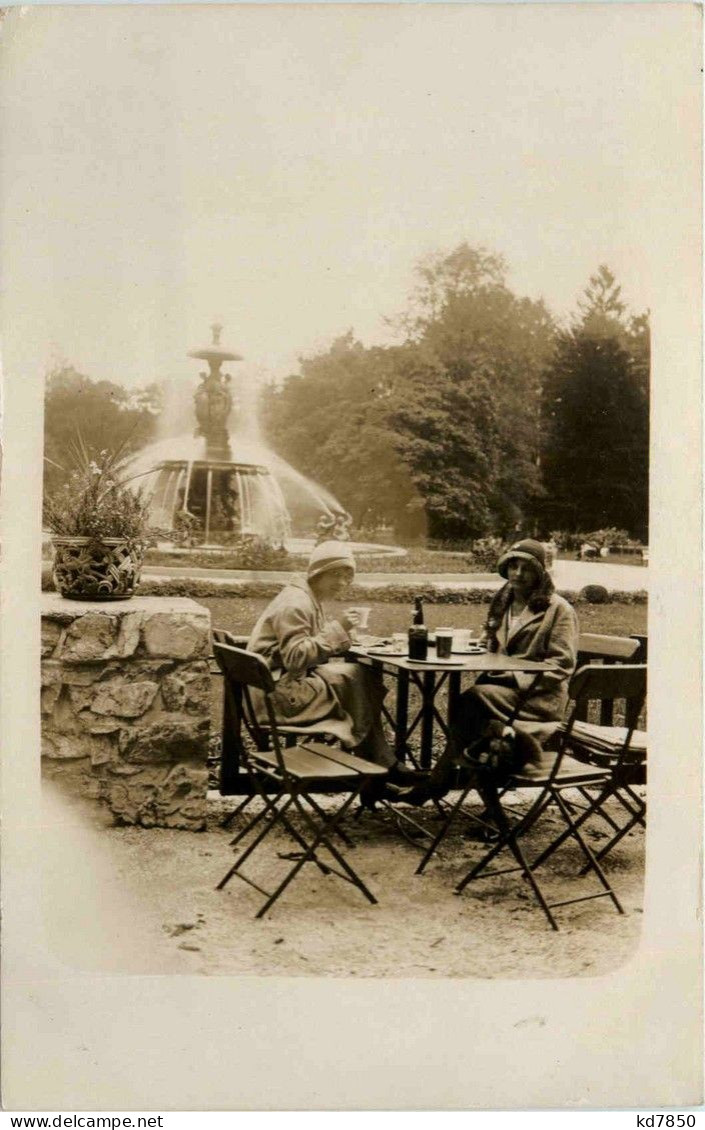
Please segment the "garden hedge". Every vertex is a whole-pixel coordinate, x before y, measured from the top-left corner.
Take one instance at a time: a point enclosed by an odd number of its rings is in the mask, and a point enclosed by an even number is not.
[[[204,579],[171,578],[162,580],[146,578],[139,584],[139,595],[176,596],[197,598],[232,597],[268,599],[277,594],[283,586],[278,582],[255,582],[215,581]],[[429,588],[419,584],[392,584],[372,587],[352,585],[348,593],[350,599],[356,601],[388,603],[411,603],[415,597],[421,596],[427,604],[488,604],[495,590],[486,588],[455,589],[451,587]],[[604,590],[607,598],[599,603],[644,604],[648,602],[648,593],[644,590],[629,592]],[[591,603],[584,590],[580,592],[561,590],[560,594],[572,604]],[[54,587],[50,570],[46,569],[42,573],[42,589],[51,591]]]

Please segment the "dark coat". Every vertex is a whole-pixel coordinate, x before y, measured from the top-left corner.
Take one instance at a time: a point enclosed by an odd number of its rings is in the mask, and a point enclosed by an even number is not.
[[[486,675],[479,679],[473,690],[493,716],[505,721],[510,718],[520,701],[516,728],[544,739],[555,733],[565,713],[569,680],[577,664],[578,623],[574,608],[563,598],[554,592],[545,600],[546,608],[533,610],[528,605],[509,630],[509,607],[505,608],[496,630],[496,653],[549,662],[553,669],[543,674],[530,694],[523,699],[535,676],[530,673],[508,673],[496,679]]]

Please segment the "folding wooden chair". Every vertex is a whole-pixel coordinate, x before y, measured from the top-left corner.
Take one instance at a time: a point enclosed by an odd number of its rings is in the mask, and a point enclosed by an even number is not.
[[[519,871],[528,883],[553,929],[557,931],[558,925],[552,911],[558,907],[607,896],[620,914],[624,911],[599,862],[581,832],[582,826],[596,808],[608,798],[614,767],[583,763],[569,756],[572,735],[580,714],[590,700],[626,698],[636,705],[645,693],[645,668],[639,665],[625,665],[616,667],[592,666],[583,667],[572,677],[569,689],[571,706],[568,720],[560,734],[559,747],[551,770],[544,775],[516,774],[508,784],[512,791],[535,790],[536,796],[526,813],[511,825],[497,786],[490,773],[483,774],[482,788],[491,814],[500,832],[499,840],[465,876],[455,888],[459,895],[471,880]],[[534,872],[568,839],[575,840],[585,861],[582,874],[593,872],[602,890],[549,904]],[[533,830],[549,807],[557,811],[563,822],[563,831],[533,860],[528,860],[520,842]],[[595,799],[576,819],[574,806],[564,794],[586,786],[594,791]],[[489,865],[506,848],[517,862],[514,866],[498,870],[488,870]],[[635,719],[632,715],[623,744],[622,757],[626,756],[635,727]]]
[[[313,741],[287,748],[282,741],[271,701],[275,683],[265,661],[258,655],[217,642],[212,650],[223,673],[227,694],[239,687],[247,715],[254,717],[250,692],[255,687],[264,693],[272,750],[244,751],[244,764],[254,793],[262,800],[262,807],[231,843],[234,847],[256,831],[254,838],[238,857],[215,889],[221,889],[236,875],[267,897],[255,917],[263,917],[307,862],[313,862],[323,874],[334,874],[355,885],[372,904],[377,900],[332,840],[342,818],[359,795],[363,786],[373,778],[386,773],[386,768]],[[242,866],[271,832],[280,827],[287,832],[299,850],[279,857],[294,859],[294,864],[273,892],[266,891],[242,871]],[[336,811],[327,812],[310,796],[313,791],[339,794],[344,799]],[[319,853],[323,847],[342,870],[322,860]],[[291,821],[290,815],[298,816],[300,827]]]
[[[246,706],[243,700],[242,690],[235,682],[223,696],[223,710],[219,786],[222,797],[241,791],[242,782],[239,767],[244,760],[243,728],[256,749],[264,751],[270,748],[269,726],[260,722]],[[311,725],[294,725],[278,724],[279,735],[284,737],[284,746],[295,745],[301,737],[316,737],[325,741],[336,741],[336,735],[326,730],[324,722]],[[212,644],[223,644],[245,650],[248,640],[248,636],[237,636],[225,629],[214,627],[212,631]],[[254,796],[251,792],[246,795],[238,806],[223,818],[220,825],[227,828],[249,805]],[[340,831],[341,838],[346,839]]]
[[[578,645],[577,664],[578,671],[584,665],[602,664],[608,666],[630,663],[641,663],[645,661],[639,653],[641,648],[640,637],[631,636],[627,637],[593,633],[580,633]],[[599,720],[601,725],[611,725],[614,717],[614,699],[604,698],[599,702]],[[589,705],[586,700],[581,706],[578,720],[587,721]]]
[[[604,859],[621,840],[638,825],[646,827],[646,800],[634,789],[646,785],[647,769],[647,734],[637,728],[646,695],[646,666],[639,664],[621,668],[621,674],[604,675],[599,686],[593,676],[591,684],[595,691],[609,693],[612,702],[624,698],[624,726],[598,725],[577,720],[566,738],[572,757],[587,765],[608,771],[607,780],[598,787],[591,785],[582,787],[580,791],[587,804],[576,823],[578,827],[594,816],[598,816],[608,824],[613,834],[595,856],[598,861]],[[566,840],[563,832],[534,862],[537,867]],[[622,825],[618,823],[607,808],[611,801],[617,801],[628,817]]]

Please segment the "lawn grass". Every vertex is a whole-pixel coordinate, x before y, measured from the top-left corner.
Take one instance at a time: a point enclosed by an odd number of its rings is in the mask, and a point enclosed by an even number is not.
[[[623,604],[589,605],[582,602],[575,610],[578,616],[581,631],[624,636],[647,634],[647,604]],[[196,601],[208,608],[215,626],[223,627],[237,634],[248,634],[268,601],[264,598],[208,597]],[[436,605],[426,604],[425,611],[427,624],[431,628],[447,626],[480,630],[487,614],[488,605]],[[385,635],[406,629],[410,622],[412,609],[408,605],[366,601],[370,608],[369,629],[372,634]],[[331,607],[331,614],[335,614],[335,608]]]

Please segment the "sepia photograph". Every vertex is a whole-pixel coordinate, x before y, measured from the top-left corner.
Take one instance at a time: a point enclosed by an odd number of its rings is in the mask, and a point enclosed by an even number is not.
[[[671,973],[699,985],[696,912],[701,826],[699,636],[700,11],[685,4],[395,4],[56,5],[4,9],[2,24],[2,253],[8,268],[3,309],[5,418],[3,536],[6,581],[35,594],[3,627],[5,725],[26,691],[16,725],[31,735],[23,754],[26,813],[41,839],[20,865],[29,869],[43,959],[74,988],[111,984],[115,1002],[142,982],[196,994],[204,1008],[234,979],[251,1001],[285,983],[296,994],[394,993],[431,1000],[441,1029],[453,994],[542,1000],[513,1019],[511,1040],[556,1038],[546,1001],[574,995],[610,1017],[648,977],[649,929],[666,929],[659,884],[672,882],[688,927],[673,924]],[[428,1087],[428,1102],[441,1108],[635,1102],[608,1071],[596,1093],[574,1066],[560,1082],[520,1077],[498,1090]],[[60,1057],[55,1081],[19,1082],[20,1060],[4,1049],[20,1103],[98,1105]],[[682,1024],[688,1054],[665,1071],[663,1101],[699,1101],[699,993]],[[381,1074],[369,1092],[339,1088],[337,1105],[424,1107],[416,1085]],[[186,1102],[180,1085],[127,1086],[123,1103],[113,1078],[108,1104]],[[324,1102],[296,1088],[261,1096],[262,1108]],[[195,1090],[203,1109],[222,1109],[229,1096]],[[20,860],[12,825],[5,829],[6,867]],[[665,860],[681,834],[683,871]],[[15,558],[10,542],[23,521],[27,535]],[[681,687],[677,720],[664,685]],[[258,1105],[238,1082],[230,1101]]]

